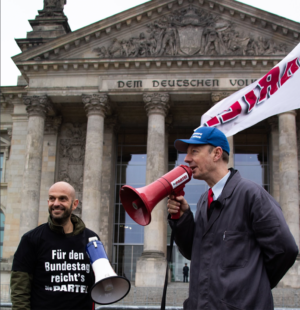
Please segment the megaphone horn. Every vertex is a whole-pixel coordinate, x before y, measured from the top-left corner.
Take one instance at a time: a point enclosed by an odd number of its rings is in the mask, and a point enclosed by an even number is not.
[[[175,196],[184,195],[183,189],[186,183],[191,180],[192,170],[188,166],[180,165],[149,185],[141,188],[136,188],[126,185],[121,188],[120,193],[120,197],[123,207],[131,218],[137,223],[143,226],[148,225],[151,221],[151,213],[154,208],[159,202],[170,194],[174,194]],[[172,220],[180,217],[180,209],[177,214],[172,216]]]
[[[95,283],[91,289],[91,297],[93,301],[99,304],[106,305],[114,303],[120,300],[126,296],[129,292],[131,287],[129,280],[116,274],[110,264],[107,257],[103,244],[99,241],[97,237],[91,237],[86,247],[86,252],[90,259],[91,264],[95,275]]]

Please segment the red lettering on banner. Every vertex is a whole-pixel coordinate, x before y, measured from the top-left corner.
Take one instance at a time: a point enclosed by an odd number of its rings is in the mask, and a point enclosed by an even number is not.
[[[231,121],[236,118],[237,118],[240,113],[241,115],[242,108],[239,102],[237,100],[235,103],[231,105],[229,109],[221,113],[220,118],[222,122],[223,123]]]
[[[295,59],[287,63],[285,70],[280,80],[280,84],[281,86],[299,69],[300,65],[300,58],[295,58]]]
[[[278,90],[279,86],[279,79],[280,71],[279,67],[275,67],[267,73],[263,78],[259,80],[258,85],[260,88],[260,94],[258,103],[260,103],[265,100],[267,96],[269,97],[275,93]]]
[[[264,101],[269,98],[288,80],[300,69],[300,57],[298,57],[285,64],[283,72],[280,78],[280,70],[279,65],[275,67],[259,80],[257,86],[252,90],[247,93],[242,97],[244,101],[248,106],[247,113],[250,113],[255,107],[255,105],[260,104]],[[214,127],[233,120],[239,116],[242,112],[242,108],[240,102],[236,101],[228,109],[214,117],[213,117],[202,125],[210,127]],[[259,93],[258,97],[254,92],[256,87],[258,87]]]
[[[205,123],[206,126],[211,127],[217,126],[221,124],[221,123],[218,117],[216,116],[214,117]]]
[[[248,107],[247,113],[250,113],[254,107],[257,102],[257,98],[258,99],[254,92],[254,90],[253,90],[249,92],[243,97],[243,98],[246,103]]]

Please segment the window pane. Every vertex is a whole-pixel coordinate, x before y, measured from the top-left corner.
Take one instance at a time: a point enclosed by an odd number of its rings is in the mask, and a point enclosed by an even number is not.
[[[118,274],[124,276],[131,281],[135,281],[136,263],[137,259],[141,256],[143,250],[143,246],[139,245],[119,245],[118,258],[114,265],[118,265],[117,266],[116,270]]]
[[[126,224],[130,224],[135,223],[135,221],[131,219],[131,218],[127,213],[124,208],[122,204],[120,206],[120,211],[119,209],[120,214],[120,218],[119,223]]]
[[[131,165],[126,167],[126,185],[129,185],[135,187],[140,187],[145,185],[146,179],[146,165],[142,166],[137,166]]]
[[[119,243],[143,244],[144,240],[144,227],[135,223],[131,223],[133,224],[120,224],[119,227]]]
[[[241,176],[254,182],[260,185],[263,185],[263,170],[261,166],[245,166],[235,165],[235,168],[240,172]]]
[[[187,264],[187,265],[190,269],[190,261],[183,257],[179,251],[176,245],[173,245],[172,258],[172,263],[170,264],[171,276],[171,281],[174,282],[183,282],[183,268],[185,265],[186,262]],[[168,253],[170,250],[170,246],[168,246]],[[187,278],[190,280],[190,277]]]
[[[185,193],[185,198],[189,204],[192,203],[197,203],[200,197],[205,191],[207,187],[205,184],[201,184],[199,180],[198,183],[198,185],[194,184],[187,183],[187,184],[184,189]]]
[[[254,166],[252,165],[260,166],[260,161],[258,160],[259,154],[235,154],[235,165],[249,165]]]

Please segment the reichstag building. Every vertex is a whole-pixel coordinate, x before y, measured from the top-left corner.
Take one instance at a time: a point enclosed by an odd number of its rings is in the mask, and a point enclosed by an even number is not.
[[[44,7],[33,20],[29,20],[32,29],[25,38],[15,39],[22,52],[12,58],[21,73],[17,86],[1,86],[1,284],[9,283],[12,258],[22,235],[27,231],[46,221],[48,216],[47,200],[49,187],[56,181],[67,181],[75,187],[80,204],[75,213],[82,218],[87,227],[97,232],[105,246],[110,261],[118,274],[125,276],[137,286],[163,286],[170,235],[167,223],[166,200],[153,209],[151,224],[144,227],[137,224],[125,213],[119,198],[120,188],[126,184],[138,188],[150,183],[178,165],[183,164],[185,155],[177,152],[173,145],[174,139],[190,137],[194,129],[200,125],[201,116],[219,101],[263,76],[300,42],[300,24],[264,11],[230,0],[153,0],[75,31],[71,31],[64,10],[65,0],[44,0]],[[287,222],[299,246],[300,113],[299,109],[271,117],[229,138],[232,152],[229,165],[239,170],[243,176],[259,184],[280,202]],[[192,180],[185,187],[186,197],[194,213],[199,196],[208,189],[206,183]],[[170,281],[182,281],[182,268],[187,261],[174,246]],[[300,288],[300,262],[298,260],[281,282],[282,286]]]

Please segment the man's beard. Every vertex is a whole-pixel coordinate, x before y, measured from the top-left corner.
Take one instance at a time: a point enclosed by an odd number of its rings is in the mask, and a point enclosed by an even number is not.
[[[60,206],[55,208],[56,207],[50,207],[48,210],[51,217],[54,223],[58,225],[62,225],[66,223],[70,217],[72,213],[72,210],[73,200],[69,208],[61,207]],[[56,209],[59,209],[64,211],[61,215],[57,217],[53,216],[52,211]]]

